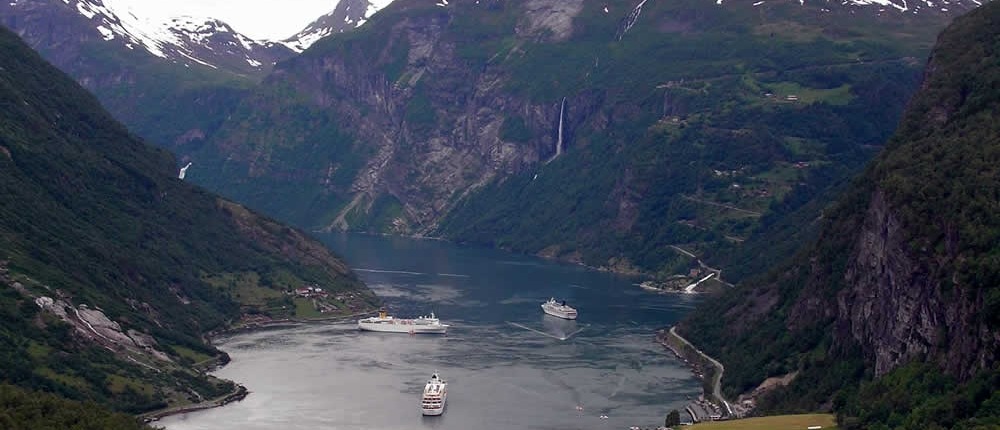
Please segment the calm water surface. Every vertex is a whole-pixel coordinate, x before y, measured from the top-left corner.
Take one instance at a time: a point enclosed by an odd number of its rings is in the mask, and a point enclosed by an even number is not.
[[[244,384],[252,392],[244,401],[224,407],[166,418],[157,424],[172,430],[217,429],[270,429],[293,430],[332,429],[614,429],[661,424],[667,412],[684,407],[687,398],[699,395],[701,382],[653,340],[654,329],[676,322],[696,304],[691,296],[649,294],[636,287],[633,279],[486,249],[461,247],[444,242],[339,234],[323,237],[385,301],[392,314],[405,318],[433,312],[451,326],[447,336],[391,334],[357,332],[355,324],[313,324],[234,335],[218,340],[218,346],[229,353],[234,360],[215,374]],[[421,417],[418,403],[424,383],[435,369],[450,383],[447,409],[442,417]],[[580,312],[577,322],[545,316],[538,305],[550,296],[566,300]]]

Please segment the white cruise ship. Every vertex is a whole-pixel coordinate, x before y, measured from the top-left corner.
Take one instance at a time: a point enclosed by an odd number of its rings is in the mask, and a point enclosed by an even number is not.
[[[554,298],[550,298],[547,302],[543,303],[541,307],[546,314],[565,319],[574,320],[577,318],[577,310],[567,305],[565,301],[557,302]]]
[[[447,383],[444,379],[440,378],[439,374],[435,372],[426,384],[423,393],[421,403],[421,410],[423,415],[430,416],[437,416],[443,414],[447,397]]]
[[[389,316],[385,310],[380,310],[377,317],[366,318],[358,320],[358,329],[363,330],[381,332],[387,332],[417,334],[445,334],[449,326],[446,324],[441,324],[439,319],[432,312],[430,316],[423,316],[413,319],[400,319]]]

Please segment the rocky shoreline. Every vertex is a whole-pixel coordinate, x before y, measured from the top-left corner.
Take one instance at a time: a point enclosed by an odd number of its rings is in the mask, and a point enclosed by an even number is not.
[[[674,327],[660,329],[656,335],[656,340],[691,368],[692,373],[703,381],[703,394],[699,400],[693,403],[686,408],[693,421],[715,420],[741,418],[748,412],[730,403],[721,394],[721,380],[725,370],[723,365],[719,362],[701,351],[677,333]]]
[[[240,401],[244,399],[249,394],[249,390],[244,386],[237,384],[234,391],[226,395],[210,400],[196,404],[181,406],[155,411],[140,415],[139,418],[145,423],[153,422],[165,417],[175,415],[224,406],[230,403]]]
[[[211,332],[205,335],[206,341],[211,344],[214,339],[224,336],[275,328],[290,327],[304,324],[321,323],[346,322],[360,316],[369,315],[371,311],[367,312],[313,319],[298,319],[290,318],[276,319],[260,318],[249,321],[241,320],[238,324],[222,329]],[[195,404],[179,406],[153,411],[138,415],[139,419],[146,423],[157,421],[165,417],[220,407],[245,399],[251,393],[246,387],[232,380],[236,386],[235,390],[229,394],[210,400]],[[191,366],[205,372],[215,371],[231,362],[228,353],[222,352],[219,356]]]

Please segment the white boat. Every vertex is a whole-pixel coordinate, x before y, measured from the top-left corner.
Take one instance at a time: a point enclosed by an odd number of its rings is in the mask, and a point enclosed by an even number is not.
[[[363,330],[381,332],[406,333],[413,334],[445,334],[449,325],[445,324],[441,324],[439,319],[432,313],[428,316],[423,316],[413,319],[405,319],[390,317],[385,310],[380,310],[378,316],[358,320],[358,329]]]
[[[447,383],[444,379],[440,378],[439,374],[435,372],[425,385],[421,401],[421,410],[423,415],[428,416],[437,416],[443,414],[447,397]]]
[[[577,310],[567,305],[565,301],[557,302],[555,298],[551,298],[540,306],[546,314],[565,319],[574,320],[577,318]]]

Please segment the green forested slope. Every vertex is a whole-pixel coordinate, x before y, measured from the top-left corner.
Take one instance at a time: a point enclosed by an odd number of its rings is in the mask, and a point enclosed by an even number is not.
[[[607,123],[599,125],[572,123],[569,150],[559,160],[493,183],[462,201],[443,220],[437,232],[457,240],[491,244],[519,251],[576,259],[591,265],[664,274],[685,273],[694,262],[669,247],[676,244],[722,266],[752,265],[741,257],[762,253],[769,260],[789,252],[777,246],[753,253],[742,251],[772,226],[786,221],[806,237],[818,206],[790,221],[791,214],[856,172],[893,130],[905,100],[915,87],[920,63],[908,57],[924,55],[932,36],[926,29],[936,23],[930,17],[918,23],[894,14],[878,19],[836,8],[825,17],[813,9],[783,4],[760,10],[743,4],[719,8],[709,2],[648,2],[634,27],[619,40],[602,37],[615,31],[597,7],[577,18],[583,30],[566,42],[533,47],[502,66],[511,68],[509,89],[536,98],[555,100],[569,94],[572,112],[580,94],[601,94],[596,116]],[[760,264],[732,272],[731,281],[760,269]]]
[[[0,381],[80,400],[90,400],[133,413],[215,397],[232,391],[233,385],[193,371],[195,362],[209,363],[220,353],[203,339],[207,331],[224,327],[249,314],[277,317],[294,316],[292,299],[283,291],[312,283],[349,298],[339,305],[342,312],[369,306],[373,296],[347,267],[325,248],[302,233],[255,214],[177,179],[174,159],[167,152],[142,143],[108,115],[91,95],[35,54],[12,33],[0,29],[0,343]]]
[[[770,2],[760,5],[692,0],[646,2],[634,23],[624,30],[634,4],[575,0],[562,7],[557,1],[456,3],[443,7],[428,2],[399,0],[356,31],[322,40],[302,55],[284,62],[237,108],[205,145],[180,151],[195,162],[190,179],[272,215],[304,227],[437,236],[624,270],[661,274],[685,273],[698,265],[669,246],[679,246],[732,271],[732,281],[756,271],[791,248],[769,246],[777,236],[756,239],[775,226],[794,241],[814,236],[813,221],[833,189],[858,171],[890,135],[919,77],[921,63],[948,14],[877,13],[874,8],[826,7],[818,3]],[[564,148],[555,159],[560,114],[565,97]],[[743,261],[748,254],[765,256],[759,261]],[[563,22],[550,29],[537,22]]]
[[[123,414],[110,412],[95,404],[70,401],[51,394],[26,391],[15,386],[0,384],[0,428],[7,430],[125,430],[149,428],[137,422],[136,418]]]
[[[937,40],[922,87],[910,103],[899,128],[880,155],[824,215],[820,236],[789,263],[702,307],[682,326],[682,331],[726,365],[724,385],[730,397],[750,391],[767,377],[799,372],[791,385],[759,398],[764,411],[791,411],[833,406],[845,428],[996,428],[1000,423],[1000,382],[997,358],[1000,335],[1000,143],[1000,4],[991,3],[958,19]]]

